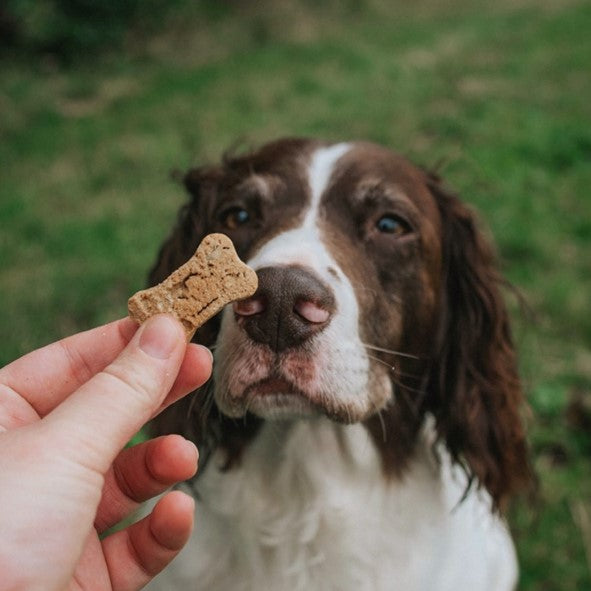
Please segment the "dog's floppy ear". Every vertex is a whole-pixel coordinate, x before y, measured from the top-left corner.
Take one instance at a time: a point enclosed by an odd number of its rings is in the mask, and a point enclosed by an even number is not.
[[[180,209],[175,227],[160,249],[156,262],[149,274],[148,281],[150,286],[160,283],[174,270],[187,261],[194,253],[197,247],[206,234],[207,219],[217,191],[217,183],[221,172],[215,167],[190,169],[185,175],[181,176],[183,184],[191,196],[191,200]],[[174,174],[175,178],[181,175]]]
[[[229,468],[240,460],[244,447],[257,431],[260,422],[251,417],[248,423],[244,421],[237,422],[222,415],[213,400],[212,382],[208,381],[203,387],[167,408],[150,423],[149,429],[151,436],[178,433],[195,442],[199,448],[201,469],[205,466],[212,452],[218,447],[225,451],[225,468]],[[202,239],[211,231],[212,215],[217,195],[224,177],[224,166],[191,169],[182,178],[191,200],[181,208],[175,227],[160,249],[156,262],[149,274],[149,286],[155,285],[163,280],[192,256]],[[219,329],[220,322],[219,315],[214,317],[198,330],[192,340],[209,347],[214,345]]]
[[[181,179],[190,196],[189,200],[180,209],[176,224],[170,234],[161,247],[155,263],[148,276],[149,287],[159,283],[190,258],[208,231],[208,215],[214,203],[217,191],[217,180],[222,173],[213,168],[193,168],[183,175],[175,173],[174,177]],[[179,433],[198,443],[209,439],[209,434],[204,431],[203,409],[208,397],[199,391],[186,397],[169,407],[151,422],[149,429],[152,436],[174,433]],[[198,330],[193,340],[208,346],[213,345],[219,321],[214,318]]]
[[[443,223],[443,262],[444,270],[441,309],[441,321],[428,388],[428,406],[436,419],[438,435],[445,443],[454,460],[463,466],[470,477],[474,477],[490,492],[495,508],[503,508],[510,496],[531,485],[531,472],[521,413],[523,398],[507,311],[501,290],[504,281],[497,269],[494,251],[478,227],[474,214],[452,194],[444,189],[436,176],[430,175],[428,185],[438,203]]]

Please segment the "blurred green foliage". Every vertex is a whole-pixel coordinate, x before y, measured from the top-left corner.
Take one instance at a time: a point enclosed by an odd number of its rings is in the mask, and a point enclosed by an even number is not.
[[[77,58],[94,56],[101,51],[118,47],[122,44],[126,33],[133,29],[152,26],[161,19],[178,4],[177,0],[7,0],[0,9],[0,45],[30,56],[48,54],[60,60],[70,61]]]

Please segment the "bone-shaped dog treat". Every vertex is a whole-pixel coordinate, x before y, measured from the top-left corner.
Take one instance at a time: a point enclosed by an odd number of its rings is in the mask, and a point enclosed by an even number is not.
[[[222,234],[210,234],[204,238],[193,256],[161,283],[151,288],[137,292],[128,301],[129,316],[140,324],[158,313],[170,313],[177,317],[184,326],[187,340],[191,339],[197,329],[229,303],[253,295],[257,288],[258,281],[256,273],[239,259],[230,238]]]

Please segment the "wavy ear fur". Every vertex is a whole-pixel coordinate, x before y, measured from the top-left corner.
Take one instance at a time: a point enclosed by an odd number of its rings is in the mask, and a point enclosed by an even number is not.
[[[149,429],[152,436],[174,433],[179,433],[192,440],[198,445],[200,453],[200,464],[203,468],[211,454],[217,447],[223,448],[226,453],[226,463],[228,468],[240,458],[245,443],[250,440],[258,428],[258,422],[252,418],[248,423],[243,421],[238,423],[220,414],[213,400],[210,381],[205,386],[174,404],[167,409],[151,422]],[[160,249],[156,262],[149,274],[148,281],[149,285],[154,285],[162,281],[173,271],[189,259],[207,233],[211,222],[211,213],[224,171],[222,167],[192,168],[183,178],[184,185],[191,196],[190,201],[181,208],[175,227]],[[198,330],[193,340],[208,347],[214,346],[219,328],[219,319],[217,315]]]
[[[511,495],[531,486],[532,477],[523,425],[520,414],[523,398],[507,311],[500,288],[504,282],[497,269],[494,251],[477,226],[474,216],[454,195],[444,190],[438,178],[432,175],[427,183],[438,204],[443,223],[443,252],[444,270],[440,324],[436,350],[429,377],[427,406],[435,417],[439,436],[445,443],[454,460],[463,466],[471,478],[475,477],[491,494],[494,506],[502,509]]]
[[[154,285],[162,281],[174,270],[180,266],[192,256],[200,242],[206,234],[208,206],[213,200],[217,189],[217,180],[221,172],[214,168],[194,168],[183,176],[183,182],[192,199],[180,209],[175,227],[160,249],[157,259],[148,276],[149,285]]]

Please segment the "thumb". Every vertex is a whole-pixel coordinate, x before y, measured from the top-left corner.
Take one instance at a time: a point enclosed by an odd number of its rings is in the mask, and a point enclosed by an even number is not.
[[[112,363],[82,386],[45,418],[55,437],[64,443],[62,452],[67,456],[104,475],[118,453],[131,438],[150,418],[163,401],[172,386],[179,371],[186,349],[186,342],[182,325],[171,316],[161,315],[152,318],[142,325],[127,346]]]

